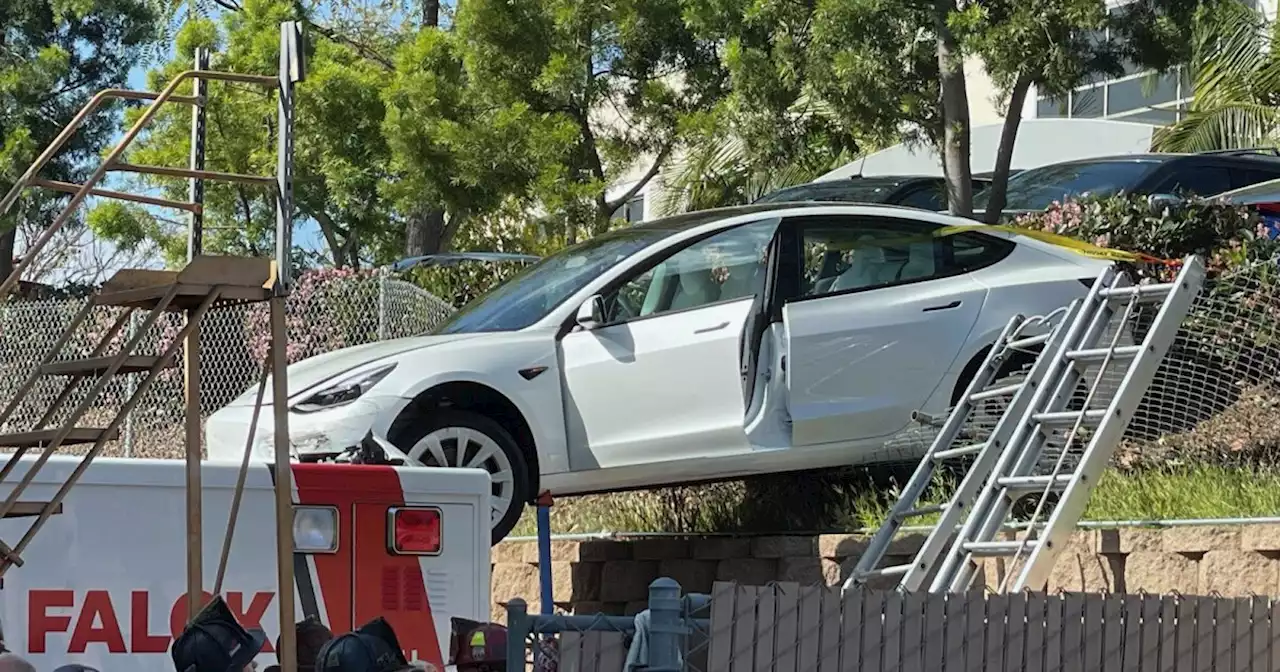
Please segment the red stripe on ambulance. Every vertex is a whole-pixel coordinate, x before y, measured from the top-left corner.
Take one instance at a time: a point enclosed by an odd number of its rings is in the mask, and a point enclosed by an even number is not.
[[[443,669],[444,665],[419,556],[391,554],[387,542],[388,508],[406,503],[400,478],[392,467],[355,465],[295,464],[292,469],[300,504],[337,506],[339,513],[340,546],[338,554],[314,555],[319,592],[334,632],[343,632],[379,616],[384,617],[395,630],[408,657],[422,660]],[[380,493],[376,502],[365,499],[370,491]]]

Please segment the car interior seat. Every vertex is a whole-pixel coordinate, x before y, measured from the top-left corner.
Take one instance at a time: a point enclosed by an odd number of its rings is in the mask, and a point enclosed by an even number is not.
[[[849,268],[835,278],[830,287],[832,292],[868,287],[893,282],[898,278],[905,261],[888,261],[883,248],[871,242],[871,237],[867,236],[858,241],[867,243],[854,250]]]
[[[705,268],[693,268],[682,271],[677,278],[678,283],[667,310],[678,310],[695,307],[718,301],[722,287],[711,278],[711,269]]]
[[[909,280],[929,277],[935,274],[936,268],[934,245],[934,240],[910,244],[908,250],[908,257],[899,274],[899,280]]]

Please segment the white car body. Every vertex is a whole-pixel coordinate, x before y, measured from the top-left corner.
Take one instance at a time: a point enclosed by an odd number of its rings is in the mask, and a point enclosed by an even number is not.
[[[700,213],[641,226],[672,233],[632,253],[583,284],[531,324],[515,330],[431,335],[361,345],[311,358],[289,367],[291,437],[300,455],[337,452],[372,431],[396,439],[412,401],[446,385],[483,386],[507,399],[528,428],[511,430],[529,452],[533,483],[519,493],[523,500],[543,490],[569,495],[874,462],[892,457],[884,449],[884,440],[908,427],[912,410],[940,412],[949,406],[959,385],[1014,314],[1043,315],[1087,293],[1089,283],[1110,263],[1071,250],[943,214],[890,206],[806,203],[753,206]],[[780,273],[769,287],[770,301],[757,303],[755,295],[604,324],[587,321],[593,298],[694,241],[747,224],[766,230],[771,220],[779,233],[766,250],[777,250],[799,226],[910,226],[929,230],[961,225],[1013,248],[995,262],[969,271],[811,297],[778,298]],[[209,456],[233,460],[243,451],[257,391],[252,389],[208,419]],[[298,411],[298,404],[343,379],[358,378],[393,363],[396,367],[353,401],[310,412]],[[752,356],[744,359],[742,339],[754,314],[766,322]],[[263,421],[254,444],[255,458],[271,457],[270,423]],[[804,268],[805,258],[796,247],[790,258]],[[744,368],[751,372],[748,398],[744,391]],[[781,264],[759,262],[773,274]]]

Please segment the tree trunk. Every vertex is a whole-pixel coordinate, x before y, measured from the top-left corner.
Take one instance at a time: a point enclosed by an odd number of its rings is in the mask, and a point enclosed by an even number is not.
[[[446,226],[445,215],[443,211],[431,208],[426,208],[410,216],[406,224],[406,256],[411,257],[438,253],[446,250],[449,242],[446,238]]]
[[[423,0],[422,15],[422,27],[439,27],[439,18],[440,4],[439,0]]]
[[[941,97],[944,121],[943,154],[944,169],[947,185],[949,211],[953,214],[967,217],[972,215],[972,187],[970,163],[970,128],[962,53],[957,40],[947,24],[948,15],[954,8],[953,0],[934,0],[934,19],[936,35],[938,64],[940,69]]]
[[[1009,103],[1003,124],[1001,137],[984,214],[983,222],[994,224],[998,222],[1006,205],[1007,187],[1010,172],[1012,157],[1020,124],[1022,109],[1032,81],[1029,75],[1023,74],[1015,83],[1010,93]]]

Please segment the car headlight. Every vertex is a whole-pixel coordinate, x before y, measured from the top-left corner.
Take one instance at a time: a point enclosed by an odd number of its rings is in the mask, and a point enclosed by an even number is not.
[[[396,368],[396,362],[373,369],[365,370],[339,379],[307,397],[292,408],[304,413],[318,411],[343,405],[355,401],[367,392]]]

